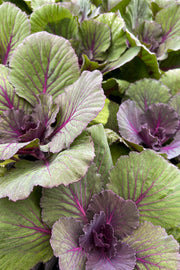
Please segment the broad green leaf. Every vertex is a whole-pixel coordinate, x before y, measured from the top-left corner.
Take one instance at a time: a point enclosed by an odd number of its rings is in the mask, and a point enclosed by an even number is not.
[[[54,225],[52,231],[52,236],[50,241],[55,255],[57,257],[59,257],[59,268],[63,270],[70,269],[77,270],[83,270],[85,269],[85,265],[86,257],[85,253],[79,245],[79,236],[83,233],[81,224],[79,222],[72,218],[62,217]]]
[[[53,98],[57,97],[61,93],[62,93],[65,87],[71,84],[78,79],[79,75],[79,67],[77,57],[74,52],[68,40],[46,32],[38,32],[27,37],[23,42],[16,50],[13,55],[10,62],[11,73],[10,74],[10,80],[15,87],[18,95],[24,98],[28,101],[33,105],[39,101],[37,95],[43,93],[47,93],[53,96]]]
[[[55,0],[31,0],[31,6],[34,10],[39,8],[40,7],[45,4],[51,3],[55,3]]]
[[[1,213],[0,218],[0,261],[1,269],[6,270],[12,270],[17,269],[19,270],[30,269],[39,262],[45,262],[49,260],[53,255],[52,249],[49,242],[51,234],[50,230],[41,220],[41,210],[39,206],[39,195],[37,192],[33,192],[29,198],[23,201],[14,202],[10,201],[6,198],[0,199],[0,209]]]
[[[127,26],[130,31],[136,31],[139,26],[146,20],[148,20],[147,21],[152,19],[152,12],[150,8],[149,3],[147,0],[131,0],[127,7],[126,8],[126,12],[124,18]]]
[[[68,39],[77,37],[76,36],[78,31],[78,24],[75,18],[68,9],[64,8],[57,4],[46,4],[44,5],[33,12],[30,18],[31,26],[31,31],[32,33],[42,31],[46,31],[53,34],[61,36]]]
[[[170,100],[168,104],[175,109],[175,110],[178,114],[180,120],[180,93],[176,94],[178,95],[173,96]]]
[[[81,40],[83,53],[87,55],[89,59],[95,61],[99,61],[106,60],[104,55],[103,53],[109,48],[111,39],[111,34],[110,29],[106,24],[98,22],[94,20],[87,20],[82,22],[79,31],[79,35]]]
[[[167,58],[164,60],[160,62],[160,67],[163,71],[167,71],[171,69],[176,69],[180,68],[180,50],[176,50],[178,51],[170,51],[168,54],[168,58]]]
[[[178,169],[152,150],[146,150],[140,153],[131,152],[128,156],[120,157],[115,166],[110,173],[110,184],[108,184],[108,189],[110,189],[125,199],[130,199],[134,201],[139,209],[140,221],[150,221],[165,228],[173,227],[180,223],[180,211],[179,213],[180,202],[179,198],[180,192],[180,173]]]
[[[177,95],[175,94],[180,93],[180,69],[171,69],[173,70],[169,70],[162,75],[160,79],[161,82],[169,88],[172,95]]]
[[[100,123],[104,125],[107,123],[109,116],[109,111],[108,107],[109,107],[110,100],[106,98],[104,107],[103,107],[102,111],[98,114],[96,118],[90,122],[90,125],[100,124]]]
[[[102,73],[106,74],[107,73],[113,70],[123,66],[124,65],[129,62],[138,55],[139,51],[140,51],[140,47],[136,46],[138,47],[134,47],[130,48],[124,53],[120,56],[120,58],[112,62],[109,62],[105,67],[104,69],[103,67]]]
[[[65,89],[63,93],[57,97],[56,102],[60,109],[60,120],[51,140],[48,145],[51,152],[58,152],[65,148],[67,148],[89,123],[91,121],[97,116],[99,112],[103,109],[105,101],[105,96],[101,87],[102,78],[102,74],[97,70],[93,72],[84,71],[76,82]]]
[[[10,3],[3,3],[0,7],[0,31],[1,35],[0,44],[0,62],[6,66],[9,62],[10,56],[11,56],[15,48],[22,42],[24,38],[30,35],[30,24],[27,15],[14,5]]]
[[[88,170],[86,174],[79,182],[71,184],[66,187],[63,185],[50,189],[43,189],[41,201],[42,215],[43,221],[51,227],[60,217],[64,216],[68,217],[72,217],[84,223],[88,221],[86,214],[86,211],[93,195],[100,192],[102,189],[102,181],[99,174],[97,174],[97,169],[94,163],[93,163]]]
[[[88,132],[89,132],[93,140],[95,151],[95,155],[94,161],[96,165],[98,170],[97,172],[101,174],[104,184],[107,183],[109,174],[109,170],[112,168],[113,162],[112,164],[112,159],[108,143],[105,131],[102,125],[95,125],[89,128],[88,127]]]
[[[115,95],[115,96],[119,95],[124,94],[125,90],[128,88],[129,84],[129,82],[127,81],[114,78],[110,78],[102,82],[102,86],[107,97],[110,95]]]
[[[155,21],[162,26],[163,34],[163,35],[160,46],[157,53],[158,59],[162,60],[163,59],[167,57],[165,55],[168,49],[175,51],[176,51],[180,49],[180,4],[174,4],[163,9],[158,12],[155,18]]]
[[[156,57],[155,53],[151,52],[147,47],[140,43],[140,42],[132,33],[127,30],[126,31],[127,38],[131,46],[140,46],[141,50],[140,48],[139,56],[140,58],[145,64],[148,68],[149,70],[149,74],[150,76],[155,78],[158,79],[160,78],[161,72],[159,68],[159,64]]]
[[[111,44],[109,48],[105,53],[105,60],[108,61],[114,61],[118,59],[125,50],[127,48],[126,39],[126,35],[124,29],[123,29],[125,25],[124,21],[121,17],[120,14],[116,14],[111,12],[112,13],[108,13],[100,14],[96,19],[96,20],[109,26],[109,27],[111,31]]]
[[[30,108],[30,104],[18,96],[15,91],[14,87],[10,83],[8,79],[8,75],[10,70],[6,67],[5,66],[0,64],[0,114],[6,110],[11,109],[23,109],[26,111],[29,106]]]
[[[134,231],[134,233],[123,241],[136,251],[136,265],[135,270],[157,270],[161,269],[166,270],[177,270],[180,268],[180,264],[179,245],[172,236],[168,236],[165,230],[159,226],[155,226],[149,222],[145,222],[140,225],[138,229]]]
[[[32,161],[22,160],[16,163],[15,168],[8,170],[4,177],[0,177],[0,198],[7,196],[14,201],[26,198],[31,192],[34,186],[38,185],[49,188],[62,184],[67,185],[71,183],[76,182],[82,178],[85,174],[88,168],[94,157],[94,148],[91,139],[87,133],[84,133],[75,140],[69,149],[63,151],[58,154],[52,155],[48,160],[44,161]]]
[[[145,110],[151,105],[155,103],[166,103],[169,101],[170,97],[170,92],[169,88],[164,85],[160,82],[156,80],[152,79],[147,79],[145,78],[134,83],[130,84],[129,88],[126,90],[126,94],[131,100],[135,101],[137,106],[143,111]]]
[[[81,71],[88,70],[88,71],[101,70],[106,66],[106,63],[97,63],[99,62],[89,60],[88,56],[84,54],[82,55],[82,59],[83,63],[82,61]]]

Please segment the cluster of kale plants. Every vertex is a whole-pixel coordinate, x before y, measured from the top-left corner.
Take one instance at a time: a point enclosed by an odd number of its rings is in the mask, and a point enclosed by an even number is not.
[[[80,0],[66,1],[44,0],[0,1],[0,188],[0,270],[59,270],[157,270],[180,270],[179,244],[180,240],[180,73],[180,2],[171,0]]]

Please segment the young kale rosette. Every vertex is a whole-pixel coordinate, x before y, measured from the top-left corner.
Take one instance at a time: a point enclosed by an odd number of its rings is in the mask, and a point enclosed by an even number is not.
[[[43,195],[41,200],[42,214],[43,221],[52,228],[52,233],[50,242],[55,256],[59,257],[59,265],[60,269],[65,270],[71,268],[77,270],[81,269],[94,270],[101,270],[106,268],[110,270],[119,269],[136,269],[140,270],[148,268],[159,269],[178,270],[180,265],[179,246],[173,237],[168,235],[163,227],[167,228],[177,226],[180,220],[178,199],[180,190],[180,177],[179,170],[150,149],[141,153],[132,152],[129,156],[122,156],[110,173],[110,182],[107,186],[107,190],[102,191],[103,180],[97,172],[96,164],[92,164],[86,175],[80,182],[71,184],[66,187],[62,185],[49,189],[43,189]],[[142,161],[144,165],[142,168]]]
[[[117,115],[117,118],[119,127],[119,131],[122,137],[129,142],[135,144],[140,144],[145,147],[150,148],[161,153],[166,153],[169,160],[180,155],[180,121],[178,105],[179,103],[179,95],[171,96],[167,87],[160,82],[150,79],[144,79],[130,85],[125,94],[132,100],[127,100],[120,105]]]
[[[90,72],[86,71],[80,75],[78,60],[69,42],[63,38],[45,32],[41,32],[30,35],[17,48],[14,52],[10,60],[10,68],[1,65],[1,96],[0,105],[1,111],[0,128],[1,132],[0,137],[0,160],[13,159],[14,155],[18,155],[20,161],[16,162],[16,156],[13,165],[0,179],[0,197],[9,196],[10,199],[15,200],[27,197],[32,190],[34,185],[39,185],[47,187],[57,186],[62,183],[66,185],[73,181],[77,181],[85,174],[90,163],[94,157],[94,149],[92,140],[89,134],[82,132],[91,120],[93,120],[102,109],[104,105],[105,98],[101,86],[102,76],[99,71]],[[19,189],[15,188],[20,185]]]

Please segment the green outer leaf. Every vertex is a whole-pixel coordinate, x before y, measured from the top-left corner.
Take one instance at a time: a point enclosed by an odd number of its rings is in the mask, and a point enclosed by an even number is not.
[[[160,78],[161,72],[159,68],[159,63],[158,63],[156,55],[150,51],[149,50],[147,47],[140,43],[140,42],[132,33],[127,30],[126,31],[127,38],[131,46],[140,46],[141,48],[140,53],[139,51],[139,56],[141,59],[149,69],[149,74],[150,72],[151,77],[158,79]]]
[[[58,35],[68,39],[77,37],[76,36],[78,31],[78,25],[77,20],[73,16],[69,10],[57,4],[46,4],[44,5],[33,12],[30,18],[31,26],[31,31],[32,33],[42,31],[46,31],[50,33]]]
[[[175,109],[175,110],[178,114],[180,120],[180,93],[176,95],[171,98],[168,104]]]
[[[127,48],[126,39],[126,35],[124,29],[123,29],[125,25],[124,21],[118,12],[117,14],[110,12],[112,13],[108,13],[100,14],[96,19],[96,20],[109,26],[109,27],[111,31],[111,44],[110,48],[106,51],[105,56],[106,54],[105,59],[107,62],[110,61],[114,61],[118,59],[125,50]]]
[[[129,49],[123,54],[122,54],[120,58],[112,62],[109,62],[102,71],[102,73],[106,74],[107,73],[124,65],[129,62],[136,56],[137,56],[140,50],[140,47],[133,47]]]
[[[26,102],[27,101],[21,98],[15,93],[15,89],[13,87],[10,83],[8,79],[9,69],[3,65],[0,64],[0,114],[4,111],[10,109],[24,109],[26,112],[29,106],[30,108],[30,104]]]
[[[39,193],[33,192],[29,198],[23,201],[13,202],[10,201],[6,198],[0,200],[0,209],[1,213],[0,218],[0,261],[1,269],[6,270],[12,270],[17,269],[19,270],[30,269],[39,262],[45,262],[49,260],[53,255],[51,247],[49,241],[51,232],[46,225],[42,223],[41,218],[41,210],[39,206]]]
[[[59,218],[63,216],[76,218],[76,220],[80,220],[82,222],[87,222],[86,211],[88,207],[90,201],[94,193],[95,194],[101,192],[102,188],[102,181],[99,174],[97,174],[97,169],[94,163],[92,163],[86,174],[79,182],[71,184],[66,187],[63,185],[50,189],[43,189],[43,194],[41,200],[42,215],[43,221],[51,227]]]
[[[59,257],[59,268],[63,270],[69,269],[76,270],[85,270],[85,265],[86,257],[81,247],[79,247],[79,236],[83,233],[81,224],[79,222],[72,218],[62,217],[54,224],[52,232],[52,236],[50,242],[53,249],[56,257]]]
[[[58,123],[58,127],[48,146],[49,146],[51,152],[58,152],[65,148],[69,147],[69,146],[74,140],[87,126],[98,114],[102,110],[104,106],[105,101],[105,97],[102,87],[101,89],[102,75],[98,70],[92,72],[86,71],[83,72],[78,80],[73,84],[66,88],[64,93],[63,93],[57,97],[56,102],[60,108],[60,122]]]
[[[134,83],[130,84],[129,88],[126,90],[126,94],[131,100],[135,101],[137,105],[140,109],[144,111],[148,107],[153,104],[156,103],[166,103],[169,101],[170,97],[169,89],[159,81],[152,79],[147,79],[145,78]]]
[[[61,37],[44,32],[39,32],[28,36],[16,50],[13,55],[10,62],[11,71],[10,76],[10,80],[14,85],[16,89],[17,94],[24,98],[28,101],[33,105],[39,101],[37,95],[41,93],[47,93],[53,96],[53,98],[57,97],[61,93],[65,87],[71,84],[78,79],[79,75],[79,69],[78,60],[69,42],[65,39]]]
[[[8,62],[10,57],[15,48],[21,43],[23,39],[29,35],[30,35],[30,24],[27,15],[14,5],[10,3],[5,3],[0,6],[0,31],[1,35],[0,44],[0,59],[5,66]]]
[[[155,21],[162,26],[162,29],[164,34],[162,38],[161,44],[158,50],[157,55],[160,60],[161,60],[167,57],[163,55],[168,51],[166,50],[170,49],[176,51],[180,49],[180,4],[174,4],[163,9],[158,12],[155,18]]]
[[[128,5],[126,8],[126,12],[124,16],[125,21],[127,26],[130,31],[136,31],[138,27],[141,24],[146,20],[148,21],[152,19],[152,12],[149,5],[148,0],[132,0]]]
[[[31,5],[34,10],[40,7],[45,4],[51,3],[55,3],[55,0],[29,0],[31,1]]]
[[[76,182],[82,177],[84,176],[88,168],[94,157],[94,149],[93,144],[89,135],[85,132],[78,137],[71,146],[68,150],[65,150],[58,154],[51,157],[46,163],[46,164],[42,161],[34,161],[34,162],[23,160],[16,163],[16,168],[13,168],[7,172],[7,173],[4,177],[0,177],[0,198],[7,196],[14,201],[25,198],[29,195],[32,190],[34,186],[40,185],[41,186],[50,188],[62,184],[67,185],[71,183]]]
[[[100,124],[100,123],[104,125],[107,123],[109,116],[109,107],[108,109],[110,101],[110,100],[106,98],[105,103],[105,104],[102,110],[97,116],[97,117],[92,120],[89,125],[91,125]]]
[[[156,270],[160,269],[167,270],[180,270],[180,264],[179,245],[172,236],[168,236],[165,230],[159,226],[155,226],[149,222],[145,222],[140,225],[138,229],[133,232],[135,233],[123,240],[123,241],[136,251],[136,255],[137,263],[135,269],[140,270]]]
[[[125,199],[130,199],[134,201],[139,209],[140,221],[146,220],[158,225],[161,225],[165,228],[173,227],[180,223],[180,210],[179,212],[180,202],[179,198],[180,194],[180,171],[173,165],[169,163],[162,157],[151,150],[146,150],[140,153],[131,152],[128,156],[120,157],[114,168],[110,171],[110,183],[107,187]]]
[[[90,60],[97,60],[95,61],[101,60],[99,61],[104,60],[105,56],[102,54],[109,48],[110,44],[111,35],[109,27],[105,24],[98,22],[94,20],[87,20],[82,22],[79,30],[79,34],[81,41],[83,49],[83,53],[87,55]]]
[[[101,124],[99,125],[95,125],[89,128],[88,127],[88,131],[92,137],[94,145],[96,155],[94,161],[96,165],[98,170],[97,172],[101,174],[104,184],[104,185],[107,183],[109,174],[109,170],[111,169],[113,164],[110,150],[107,139],[105,131],[102,125]]]
[[[171,69],[173,70],[169,70],[162,75],[160,79],[160,81],[170,89],[172,95],[174,95],[178,93],[180,93],[180,69]]]
[[[33,141],[22,143],[12,143],[0,144],[0,160],[5,160],[10,158],[17,153],[20,149],[25,148],[30,148],[32,147],[39,148],[39,139],[34,139]]]

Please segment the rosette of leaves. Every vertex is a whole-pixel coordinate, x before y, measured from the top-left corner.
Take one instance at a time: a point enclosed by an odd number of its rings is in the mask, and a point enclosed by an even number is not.
[[[2,65],[1,67],[0,89],[1,93],[0,106],[1,111],[0,122],[0,159],[5,160],[11,158],[15,155],[19,155],[20,161],[14,163],[15,168],[12,166],[0,180],[0,197],[9,196],[10,199],[14,200],[26,198],[32,190],[34,185],[38,185],[48,187],[56,186],[62,183],[67,184],[74,181],[78,181],[86,172],[89,165],[94,157],[94,149],[92,139],[86,132],[82,133],[90,121],[94,119],[104,106],[105,98],[101,86],[102,76],[99,71],[90,72],[86,71],[80,75],[79,67],[77,58],[69,42],[63,38],[44,32],[33,34],[25,39],[23,43],[19,45],[12,55],[10,62],[10,70]],[[8,72],[10,81],[8,79]]]
[[[72,11],[63,5],[55,4],[46,4],[33,12],[30,19],[31,23],[32,32],[44,31],[44,30],[54,34],[62,36],[70,40],[73,47],[78,55],[79,63],[81,66],[81,70],[88,70],[92,71],[98,69],[105,73],[115,69],[130,61],[138,54],[139,50],[137,46],[127,50],[126,37],[124,29],[124,21],[118,12],[117,14],[111,12],[98,15],[94,18],[85,18],[79,21],[79,17],[74,15]]]
[[[180,133],[179,129],[180,125],[179,104],[179,93],[171,98],[168,88],[160,82],[150,79],[144,79],[133,84],[127,89],[126,94],[131,100],[127,100],[120,105],[117,117],[119,127],[119,131],[122,137],[127,141],[135,145],[142,145],[145,147],[150,148],[161,153],[165,153],[169,160],[180,155],[180,138],[179,140]]]
[[[102,191],[103,183],[101,176],[97,171],[96,164],[92,164],[86,175],[80,182],[71,184],[65,188],[63,185],[49,189],[43,189],[43,195],[41,200],[42,214],[43,222],[53,229],[50,242],[55,256],[59,258],[59,268],[63,270],[71,268],[75,270],[84,269],[94,269],[101,270],[105,268],[112,270],[117,269],[135,269],[142,270],[147,268],[158,269],[162,268],[167,269],[178,270],[180,265],[179,248],[178,244],[172,236],[168,236],[166,232],[162,227],[168,228],[177,226],[180,220],[179,209],[180,175],[178,169],[151,150],[140,153],[131,152],[129,156],[122,156],[114,167],[110,170],[110,183],[107,184],[107,190]]]

